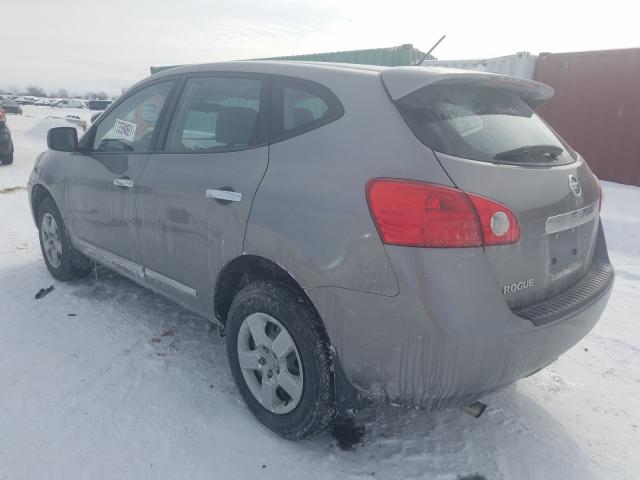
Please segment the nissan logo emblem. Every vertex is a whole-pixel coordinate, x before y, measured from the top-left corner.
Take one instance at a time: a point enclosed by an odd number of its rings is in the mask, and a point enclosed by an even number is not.
[[[572,192],[576,197],[580,197],[582,193],[581,186],[580,182],[579,181],[575,175],[569,175],[568,180],[569,187]]]

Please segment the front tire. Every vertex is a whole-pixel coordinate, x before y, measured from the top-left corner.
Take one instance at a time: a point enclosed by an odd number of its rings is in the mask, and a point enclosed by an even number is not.
[[[329,344],[320,320],[314,308],[292,288],[280,282],[257,281],[244,287],[234,298],[227,317],[226,332],[227,353],[234,380],[246,404],[256,418],[268,428],[286,439],[295,440],[311,437],[326,428],[335,414],[335,396]]]
[[[13,151],[12,153],[2,156],[2,158],[0,162],[1,163],[4,165],[11,165],[13,162]]]
[[[64,282],[87,276],[91,270],[91,261],[75,249],[71,243],[60,213],[51,197],[46,197],[38,209],[38,225],[41,250],[48,270],[55,279]]]

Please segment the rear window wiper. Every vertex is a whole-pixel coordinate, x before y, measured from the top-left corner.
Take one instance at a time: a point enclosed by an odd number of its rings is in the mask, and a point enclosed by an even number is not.
[[[555,145],[549,145],[542,144],[538,145],[528,145],[504,151],[499,153],[494,156],[494,159],[499,160],[507,159],[517,157],[525,157],[529,156],[540,157],[549,157],[553,160],[564,151],[562,148]]]

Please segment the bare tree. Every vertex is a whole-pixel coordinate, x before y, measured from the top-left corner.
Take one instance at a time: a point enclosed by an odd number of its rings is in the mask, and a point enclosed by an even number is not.
[[[44,97],[46,96],[46,93],[44,89],[40,87],[33,85],[29,85],[26,89],[26,94],[31,96]]]
[[[105,100],[109,98],[108,94],[106,92],[102,91],[90,91],[86,92],[83,98],[87,99],[88,100]]]
[[[55,93],[54,91],[53,96],[60,98],[69,98],[69,93],[67,89],[61,88],[62,89],[58,89]]]

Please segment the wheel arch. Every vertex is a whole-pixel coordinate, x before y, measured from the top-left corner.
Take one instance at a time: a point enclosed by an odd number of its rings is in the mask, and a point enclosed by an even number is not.
[[[214,293],[214,310],[217,319],[224,325],[226,321],[228,312],[234,297],[243,287],[257,280],[275,280],[286,284],[295,290],[301,298],[311,306],[316,312],[325,335],[329,343],[332,359],[332,368],[334,375],[335,398],[337,411],[339,415],[349,415],[365,406],[367,402],[346,377],[329,335],[324,321],[314,303],[297,281],[286,269],[269,259],[256,255],[245,254],[237,257],[225,265],[217,280]]]
[[[37,182],[32,188],[30,198],[31,207],[33,219],[37,224],[37,218],[38,212],[42,203],[47,197],[51,198],[53,202],[57,205],[53,196],[49,190],[43,185]]]
[[[306,301],[313,306],[319,316],[317,309],[305,291],[291,274],[281,266],[271,260],[257,255],[246,254],[237,257],[226,264],[217,279],[214,292],[214,311],[218,320],[224,324],[232,301],[236,294],[245,286],[257,280],[275,280],[286,284],[292,288]]]

